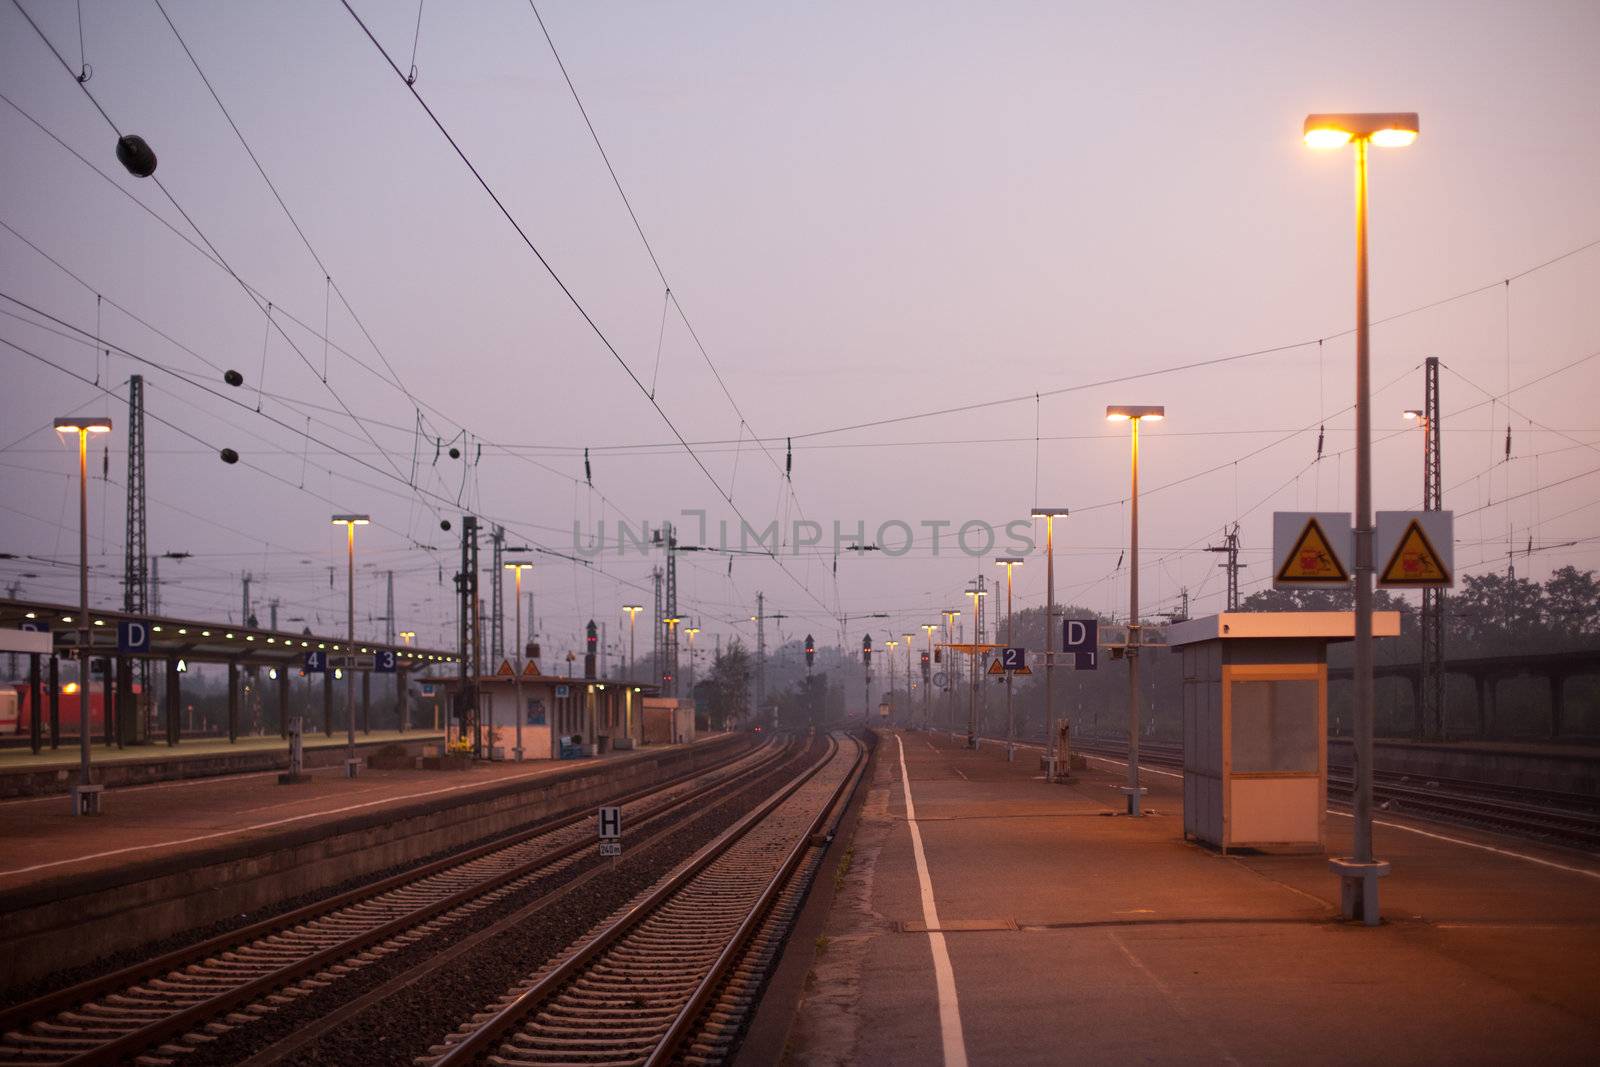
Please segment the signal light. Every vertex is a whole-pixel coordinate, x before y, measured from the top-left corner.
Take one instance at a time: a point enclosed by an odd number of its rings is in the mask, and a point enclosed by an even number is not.
[[[805,639],[805,658],[808,669],[813,665],[815,656],[815,649],[814,638],[808,634]]]

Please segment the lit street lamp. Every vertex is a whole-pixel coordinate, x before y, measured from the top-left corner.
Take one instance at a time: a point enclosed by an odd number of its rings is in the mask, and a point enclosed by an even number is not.
[[[1341,876],[1341,911],[1346,919],[1360,918],[1368,925],[1379,924],[1379,878],[1389,873],[1389,865],[1373,858],[1371,824],[1374,694],[1372,621],[1373,605],[1370,373],[1367,243],[1369,146],[1405,147],[1417,140],[1419,125],[1417,113],[1311,114],[1304,121],[1303,136],[1308,147],[1326,149],[1354,144],[1356,169],[1356,498],[1354,517],[1355,563],[1355,615],[1353,669],[1354,856],[1331,861],[1332,870]]]
[[[1013,573],[1014,567],[1023,564],[1024,560],[1019,557],[1000,557],[995,560],[996,564],[1006,567],[1007,581],[1007,646],[1013,645],[1013,618],[1012,607]],[[1007,760],[1013,762],[1015,754],[1015,731],[1012,690],[1013,674],[1008,670],[1002,676],[1006,689],[1007,741]]]
[[[967,747],[975,750],[978,746],[977,715],[977,701],[979,666],[979,652],[978,647],[980,639],[978,616],[980,600],[987,595],[981,586],[976,589],[968,589],[964,593],[971,598],[974,623],[971,650],[971,700],[969,716]]]
[[[945,687],[948,724],[952,734],[955,728],[955,706],[954,685],[950,684],[955,673],[955,662],[953,658],[947,665],[947,683]],[[960,616],[960,611],[956,609],[946,609],[941,612],[945,622],[945,634],[944,643],[947,647],[953,643],[955,638],[955,622]]]
[[[922,624],[921,629],[925,632],[926,646],[924,654],[927,658],[927,666],[923,673],[924,705],[924,729],[931,730],[931,694],[932,686],[931,682],[932,662],[932,635],[939,627],[935,624]]]
[[[89,715],[92,684],[90,666],[90,625],[88,599],[87,522],[87,438],[89,434],[109,433],[112,428],[111,419],[96,417],[64,417],[53,420],[57,433],[75,433],[78,442],[80,487],[80,549],[79,602],[77,654],[80,670],[79,715],[80,750],[80,770],[78,783],[70,789],[74,814],[100,814],[101,786],[91,783],[91,729]],[[111,692],[107,684],[103,706],[109,711]],[[41,710],[35,706],[31,713],[37,718]]]
[[[688,690],[691,701],[694,695],[695,675],[694,653],[695,649],[695,637],[701,632],[701,628],[694,626],[689,626],[685,630],[688,640],[688,655],[689,659],[688,682]]]
[[[1121,789],[1127,795],[1127,813],[1132,816],[1141,816],[1140,797],[1145,790],[1139,785],[1139,737],[1140,715],[1139,664],[1140,631],[1138,593],[1139,562],[1138,483],[1140,422],[1144,420],[1159,421],[1165,418],[1163,405],[1133,405],[1129,406],[1108,406],[1106,416],[1108,422],[1128,421],[1131,426],[1131,465],[1132,473],[1130,507],[1130,605],[1125,653],[1129,666],[1129,721],[1128,784]]]
[[[1046,519],[1047,595],[1045,634],[1045,682],[1044,693],[1047,728],[1046,743],[1046,780],[1055,781],[1058,773],[1058,758],[1066,760],[1067,769],[1070,774],[1070,752],[1057,754],[1057,727],[1053,703],[1054,638],[1056,623],[1054,595],[1053,552],[1053,526],[1055,517],[1066,517],[1069,512],[1067,508],[1034,507],[1032,517]]]
[[[347,514],[332,516],[331,524],[345,526],[347,533],[347,601],[348,615],[346,657],[349,669],[346,675],[347,689],[347,750],[345,764],[347,777],[354,778],[359,774],[359,763],[355,754],[355,678],[354,617],[354,578],[355,530],[357,526],[370,524],[370,517],[366,515]]]
[[[523,562],[503,563],[504,569],[513,571],[515,578],[515,661],[514,700],[515,735],[514,762],[522,762],[524,757],[522,730],[525,713],[521,684],[525,648],[522,635],[522,582],[523,572],[533,567],[533,563]]]
[[[630,623],[629,627],[630,639],[628,669],[626,675],[630,680],[634,680],[633,670],[635,669],[636,659],[635,625],[637,616],[643,609],[642,605],[623,605],[622,610],[629,615]]]

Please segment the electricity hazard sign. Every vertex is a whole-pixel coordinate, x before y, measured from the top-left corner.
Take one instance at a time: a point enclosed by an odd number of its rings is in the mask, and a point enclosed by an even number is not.
[[[1351,573],[1346,561],[1352,559],[1353,538],[1349,513],[1294,513],[1274,512],[1274,586],[1278,588],[1313,587],[1347,584]]]
[[[1005,669],[1000,658],[997,657],[991,660],[986,672],[989,675],[996,676],[1005,674]]]
[[[1378,512],[1375,536],[1375,561],[1379,561],[1378,586],[1388,588],[1443,588],[1453,585],[1453,512],[1414,512]]]

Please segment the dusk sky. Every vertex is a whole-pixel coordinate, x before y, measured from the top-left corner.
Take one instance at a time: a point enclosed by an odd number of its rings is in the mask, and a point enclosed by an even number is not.
[[[0,6],[0,368],[0,552],[0,580],[30,598],[76,599],[76,456],[50,428],[54,415],[109,412],[117,431],[92,446],[90,500],[92,600],[121,605],[128,376],[146,378],[149,551],[194,553],[160,567],[167,614],[237,619],[245,571],[256,603],[324,632],[342,627],[344,540],[332,512],[370,512],[359,538],[358,633],[381,637],[384,571],[395,571],[398,622],[429,645],[454,644],[452,589],[463,512],[506,525],[508,544],[543,547],[529,580],[543,637],[564,650],[590,617],[623,631],[622,603],[646,603],[659,553],[617,552],[615,524],[677,522],[683,543],[700,543],[699,520],[785,529],[778,555],[683,555],[679,608],[712,635],[751,637],[758,590],[787,638],[839,639],[839,616],[885,611],[875,635],[936,622],[974,575],[1000,577],[1006,525],[1042,503],[1073,509],[1057,526],[1057,599],[1127,613],[1128,432],[1103,420],[1107,403],[1165,403],[1169,418],[1143,433],[1141,612],[1220,610],[1225,581],[1208,546],[1239,521],[1246,593],[1268,584],[1273,510],[1350,510],[1353,504],[1353,153],[1308,151],[1300,127],[1310,111],[1418,111],[1422,134],[1408,150],[1373,149],[1371,239],[1375,505],[1384,510],[1420,506],[1423,440],[1401,410],[1423,406],[1423,359],[1442,359],[1444,506],[1455,511],[1458,568],[1541,577],[1563,564],[1600,568],[1600,5],[1589,3],[538,3],[544,22],[654,254],[646,249],[528,3],[424,4],[351,2],[402,72],[417,66],[416,90],[551,268],[547,270],[342,3],[161,3],[288,209],[281,207],[155,2],[83,2],[65,2],[22,0],[69,72],[14,5]],[[116,135],[85,90],[123,132],[144,136],[160,158],[154,179],[136,179],[115,160]],[[971,519],[1000,529],[992,550],[963,555],[952,532]],[[1044,603],[1043,554],[1017,572],[1017,607]],[[906,553],[840,551],[835,575],[833,524],[895,550],[914,532]],[[574,522],[589,539],[603,519],[609,546],[593,561],[574,560]],[[821,544],[794,546],[794,521],[817,522]]]

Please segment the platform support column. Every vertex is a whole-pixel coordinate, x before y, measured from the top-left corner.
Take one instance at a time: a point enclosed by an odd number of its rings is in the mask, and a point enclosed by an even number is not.
[[[42,732],[43,714],[40,654],[29,654],[29,683],[30,741],[31,751],[36,755],[40,753],[42,746]]]
[[[290,667],[286,664],[278,668],[278,716],[280,728],[280,738],[287,740],[289,732],[290,675]]]
[[[91,659],[89,675],[90,682],[81,683],[80,700],[91,701],[89,705],[92,711],[91,691],[93,678],[95,674],[93,666],[98,661],[102,698],[102,713],[104,732],[104,741],[108,748],[119,741],[119,735],[116,728],[116,703],[114,697],[114,681],[112,673],[112,661],[108,658]]]
[[[227,711],[228,738],[231,744],[237,740],[239,704],[239,671],[237,663],[229,661],[228,666],[228,688]]]
[[[407,679],[407,672],[403,668],[396,671],[396,713],[398,728],[401,732],[406,732],[409,727],[409,691]]]
[[[362,680],[361,689],[361,721],[363,734],[370,734],[371,672],[362,670],[361,675]]]
[[[48,694],[49,724],[52,750],[59,749],[60,742],[60,661],[58,656],[52,654],[49,659]]]
[[[166,661],[166,722],[167,744],[175,747],[179,742],[181,734],[181,674],[178,670],[178,659],[172,658]]]
[[[1566,675],[1552,672],[1548,677],[1551,705],[1550,736],[1553,740],[1561,738],[1564,732],[1565,690]]]
[[[323,691],[324,735],[331,738],[333,730],[332,709],[333,672],[329,670],[323,672]]]
[[[134,673],[132,660],[128,657],[116,657],[116,679],[117,731],[119,747],[138,743],[138,719],[136,697],[133,690]]]

